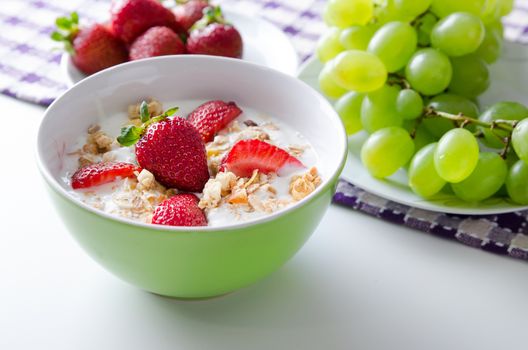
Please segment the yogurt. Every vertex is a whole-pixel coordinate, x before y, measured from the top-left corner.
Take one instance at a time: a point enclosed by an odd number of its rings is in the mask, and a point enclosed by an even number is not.
[[[283,209],[306,197],[320,184],[321,178],[317,171],[317,154],[304,136],[282,121],[252,109],[241,107],[243,113],[215,136],[214,140],[206,144],[208,164],[211,177],[202,193],[196,193],[200,201],[199,206],[204,210],[209,226],[224,226],[257,219]],[[155,207],[172,195],[178,193],[177,189],[168,189],[157,183],[152,174],[145,170],[137,174],[135,178],[119,179],[111,183],[82,190],[71,190],[71,176],[81,167],[91,163],[106,162],[119,162],[136,163],[135,146],[124,147],[114,141],[122,126],[132,123],[128,113],[120,113],[104,120],[97,126],[89,129],[87,135],[81,135],[72,147],[65,160],[62,180],[72,195],[81,201],[104,212],[136,221],[150,223]],[[290,153],[304,164],[306,168],[282,169],[279,174],[263,174],[255,170],[250,178],[241,178],[232,173],[219,172],[219,165],[225,156],[238,141],[247,139],[257,139],[274,145]],[[169,107],[177,105],[181,108],[176,115],[187,115],[205,101],[185,101],[165,104]],[[138,107],[131,106],[128,111],[134,111]]]

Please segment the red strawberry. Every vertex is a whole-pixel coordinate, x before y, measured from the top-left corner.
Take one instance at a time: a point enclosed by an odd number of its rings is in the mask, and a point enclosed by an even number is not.
[[[131,60],[136,60],[151,57],[167,55],[171,55],[184,54],[186,50],[183,42],[170,28],[159,26],[157,27],[153,27],[149,29],[135,40],[131,46],[129,55]]]
[[[178,194],[160,203],[155,209],[152,220],[152,224],[156,224],[172,226],[207,226],[207,220],[204,213],[198,206],[198,198],[192,194]]]
[[[240,33],[231,25],[226,23],[222,15],[219,7],[215,8],[209,8],[205,10],[204,17],[194,25],[187,42],[187,51],[191,54],[200,54],[220,56],[235,58],[242,58],[243,44]]]
[[[170,10],[166,8],[157,0],[113,0],[110,11],[111,15],[110,24],[113,32],[126,43],[130,44],[140,35],[150,28],[156,26],[167,26],[174,30],[177,34],[182,35],[186,34],[185,30],[177,23],[175,16]]]
[[[59,31],[52,32],[52,39],[59,41],[64,42],[65,48],[72,56],[73,62],[78,69],[89,75],[104,69],[128,61],[128,53],[124,44],[105,26],[101,24],[95,24],[85,28],[78,28],[78,17],[76,13],[72,13],[71,17],[62,17],[57,19],[57,24]]]
[[[286,170],[290,167],[293,168],[301,168],[305,166],[297,159],[284,150],[261,140],[254,139],[250,140],[242,140],[237,142],[223,160],[220,169],[222,171],[230,171],[241,177],[251,177],[253,170],[257,169],[263,173],[278,173]]]
[[[173,11],[175,15],[177,21],[185,30],[189,30],[195,23],[203,17],[203,11],[210,6],[207,0],[192,0],[176,7]]]
[[[176,117],[172,119],[167,119],[149,126],[146,132],[136,145],[136,155],[138,163],[144,168],[150,171],[160,183],[168,187],[191,192],[201,192],[209,177],[205,146],[197,130],[183,118]]]
[[[119,178],[135,177],[134,171],[141,171],[141,168],[133,164],[121,162],[113,162],[111,163],[97,163],[89,165],[78,170],[73,175],[71,181],[71,185],[73,189],[79,189],[92,187],[112,182]]]
[[[242,110],[237,106],[235,102],[226,102],[217,100],[207,102],[201,105],[192,112],[187,118],[187,119],[200,133],[204,142],[209,142],[213,140],[216,133],[224,128],[242,113]]]
[[[161,115],[151,118],[148,109],[148,105],[144,100],[140,106],[140,116],[143,126],[129,126],[122,128],[121,133],[117,140],[122,146],[130,146],[136,144],[136,157],[139,165],[153,173],[157,181],[168,187],[190,192],[201,192],[209,177],[205,145],[198,131],[187,121],[181,117],[167,118],[175,113],[179,108],[171,108]]]

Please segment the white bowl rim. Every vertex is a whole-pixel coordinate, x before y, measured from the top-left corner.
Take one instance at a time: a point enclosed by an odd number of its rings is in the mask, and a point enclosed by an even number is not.
[[[43,177],[51,188],[73,204],[96,215],[109,220],[138,227],[165,232],[204,232],[237,230],[266,223],[288,214],[304,205],[324,191],[335,181],[340,174],[344,166],[348,152],[347,135],[340,118],[331,105],[323,96],[307,84],[297,78],[271,68],[242,60],[222,57],[201,55],[177,55],[173,56],[163,56],[128,62],[100,71],[78,82],[60,95],[46,110],[40,124],[37,135],[36,150],[37,165]],[[313,192],[305,198],[285,208],[268,215],[258,218],[234,224],[218,226],[170,226],[140,222],[107,213],[92,207],[71,195],[65,188],[61,186],[55,178],[48,170],[40,153],[44,153],[40,148],[41,134],[43,126],[53,113],[55,105],[70,94],[72,90],[102,76],[111,74],[115,71],[125,70],[135,65],[155,64],[156,61],[170,61],[187,60],[193,61],[198,60],[228,62],[228,64],[249,66],[254,69],[281,76],[281,79],[291,79],[304,88],[323,105],[334,112],[326,115],[336,125],[342,125],[338,130],[340,134],[338,138],[341,142],[339,151],[341,155],[338,164],[324,180],[321,185]]]

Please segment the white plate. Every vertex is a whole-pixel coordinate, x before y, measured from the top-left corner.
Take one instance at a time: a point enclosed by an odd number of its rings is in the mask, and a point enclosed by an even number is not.
[[[359,154],[360,148],[366,137],[362,132],[349,138],[349,153],[347,163],[343,172],[342,177],[357,186],[369,192],[384,198],[403,204],[422,209],[446,213],[472,215],[483,215],[504,213],[528,209],[528,206],[518,206],[502,198],[494,198],[475,204],[469,204],[458,199],[451,193],[441,193],[430,199],[426,200],[414,194],[407,184],[407,174],[401,170],[390,178],[383,180],[373,178],[362,165]],[[491,74],[492,84],[490,88],[480,99],[481,108],[497,102],[510,100],[528,104],[528,86],[525,81],[528,76],[528,49],[520,44],[506,43],[502,59],[491,67]],[[319,91],[318,82],[318,75],[322,68],[322,64],[316,59],[311,59],[304,64],[298,73],[298,77]]]
[[[239,13],[228,10],[224,10],[225,17],[230,22],[239,30],[243,39],[244,45],[243,59],[255,63],[269,67],[290,75],[294,75],[298,67],[298,57],[296,52],[288,38],[279,28],[269,22],[257,17],[252,17]],[[71,86],[87,76],[79,71],[72,62],[70,55],[66,53],[61,57],[61,69],[66,79],[67,83]]]

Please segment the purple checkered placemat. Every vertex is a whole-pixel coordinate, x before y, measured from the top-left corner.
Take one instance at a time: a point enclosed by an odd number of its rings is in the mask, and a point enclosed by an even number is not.
[[[59,45],[49,39],[49,35],[54,30],[54,18],[70,13],[75,10],[79,12],[82,21],[92,22],[106,20],[111,0],[0,0],[0,93],[45,106],[49,104],[67,88],[59,65],[62,52],[55,50]],[[213,3],[221,4],[225,9],[231,9],[251,15],[261,16],[281,28],[290,38],[301,59],[306,60],[312,52],[319,35],[325,28],[318,15],[322,10],[325,0],[268,1],[262,0],[213,0]]]
[[[61,52],[54,50],[57,44],[49,40],[55,18],[77,10],[83,19],[90,21],[100,21],[106,17],[110,0],[0,0],[0,93],[16,98],[46,106],[67,88],[59,67]],[[366,192],[342,180],[339,185],[334,202],[384,220],[443,237],[456,240],[466,245],[517,258],[528,260],[528,233],[527,229],[528,211],[508,214],[481,216],[459,216],[425,211],[389,201]],[[312,53],[319,35],[326,29],[319,16],[326,0],[216,0],[226,8],[265,18],[279,27],[289,36],[302,61],[306,60]],[[515,11],[505,19],[505,35],[507,40],[528,43],[528,0],[517,0]]]

